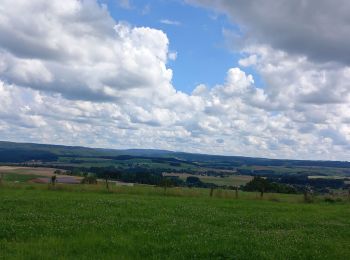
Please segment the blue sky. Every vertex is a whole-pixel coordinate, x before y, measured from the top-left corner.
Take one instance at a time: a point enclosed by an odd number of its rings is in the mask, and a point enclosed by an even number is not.
[[[222,82],[229,68],[238,66],[237,62],[241,55],[230,51],[226,44],[223,29],[237,32],[239,29],[228,20],[226,16],[218,14],[203,8],[196,7],[186,4],[179,0],[166,1],[162,0],[140,1],[129,1],[129,6],[125,6],[119,1],[104,0],[103,3],[107,4],[111,16],[117,21],[124,21],[134,26],[144,26],[159,29],[166,33],[169,39],[170,45],[170,51],[177,52],[177,59],[169,62],[168,66],[173,70],[173,83],[176,89],[189,93],[199,84],[204,84],[209,86],[213,86]],[[178,23],[179,24],[171,24],[161,23],[166,20]],[[254,71],[248,71],[248,73],[254,73]]]

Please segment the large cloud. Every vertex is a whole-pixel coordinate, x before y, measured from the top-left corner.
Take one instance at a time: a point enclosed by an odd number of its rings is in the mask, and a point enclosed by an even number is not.
[[[253,67],[265,83],[264,89],[256,89],[254,95],[243,97],[245,101],[249,100],[250,105],[270,112],[270,119],[277,115],[281,117],[280,122],[288,122],[283,129],[279,129],[275,134],[270,133],[270,144],[276,137],[276,144],[270,147],[280,149],[283,143],[295,148],[296,154],[300,155],[308,150],[310,154],[315,144],[318,148],[318,152],[329,155],[339,153],[342,149],[346,155],[343,159],[348,157],[350,147],[349,116],[350,90],[349,78],[350,74],[350,57],[348,51],[347,43],[350,39],[350,24],[347,12],[350,6],[347,1],[304,1],[300,0],[294,1],[248,1],[235,0],[231,1],[221,0],[212,1],[200,0],[188,0],[187,2],[204,6],[226,14],[241,30],[240,35],[223,30],[232,45],[245,57],[238,62],[243,67]],[[283,138],[283,133],[289,133],[291,137]]]
[[[172,73],[165,65],[167,59],[168,45],[167,36],[161,31],[148,28],[133,28],[126,24],[115,23],[104,6],[100,6],[93,0],[77,1],[47,1],[43,0],[27,1],[18,1],[2,0],[0,10],[0,69],[1,79],[7,82],[36,89],[60,93],[64,96],[71,99],[98,100],[116,100],[127,95],[131,92],[135,95],[151,95],[155,92],[161,91],[166,92],[172,91],[170,84]]]
[[[200,85],[189,95],[178,91],[171,85],[172,71],[167,68],[168,38],[162,31],[119,23],[111,18],[106,8],[91,0],[81,1],[70,0],[64,2],[57,0],[14,1],[2,0],[0,8],[0,135],[4,140],[25,141],[126,148],[134,147],[170,149],[197,152],[290,158],[343,159],[349,158],[350,134],[349,88],[347,84],[350,76],[348,67],[310,61],[306,56],[275,49],[269,45],[251,44],[242,49],[244,56],[239,63],[241,68],[231,68],[222,83],[215,86]],[[265,80],[267,87],[263,89],[255,86],[253,76],[246,73],[241,69],[251,65]]]
[[[239,24],[245,38],[250,43],[261,43],[268,44],[275,48],[284,50],[291,53],[304,55],[316,61],[335,61],[350,64],[350,54],[348,50],[348,44],[350,41],[350,22],[349,18],[350,2],[346,0],[336,0],[332,1],[326,0],[263,0],[265,1],[256,0],[185,0],[188,2],[203,5],[217,10],[226,13],[234,22]]]

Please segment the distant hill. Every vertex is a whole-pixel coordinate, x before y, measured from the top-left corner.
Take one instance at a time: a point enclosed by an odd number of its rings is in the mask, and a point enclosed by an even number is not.
[[[342,161],[321,161],[299,160],[270,159],[264,158],[243,157],[239,156],[226,156],[202,154],[198,154],[152,149],[128,149],[124,150],[110,149],[92,148],[76,146],[69,146],[45,144],[25,143],[20,143],[0,141],[0,162],[4,163],[9,162],[14,162],[16,163],[34,160],[47,161],[56,161],[60,156],[77,157],[92,157],[96,158],[113,157],[124,155],[139,157],[157,157],[172,158],[183,161],[205,163],[208,167],[219,164],[234,167],[238,167],[243,165],[252,166],[250,165],[261,166],[286,166],[284,167],[306,166],[350,168],[350,162]]]
[[[53,161],[60,156],[85,157],[111,157],[123,155],[154,157],[162,157],[174,154],[174,152],[164,150],[148,149],[129,149],[123,150],[111,149],[93,148],[77,146],[68,146],[47,144],[25,143],[20,143],[0,141],[0,162],[21,162],[33,160]]]

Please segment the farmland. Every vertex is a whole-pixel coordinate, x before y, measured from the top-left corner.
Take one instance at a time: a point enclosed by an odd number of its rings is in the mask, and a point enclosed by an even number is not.
[[[185,259],[203,258],[210,259],[346,259],[350,252],[350,188],[349,183],[350,173],[349,162],[326,162],[279,160],[255,158],[202,155],[153,150],[111,150],[31,144],[0,143],[0,245],[0,259]],[[52,176],[56,177],[56,182],[51,181]]]
[[[239,199],[235,199],[229,191],[219,191],[210,199],[207,189],[168,189],[165,194],[163,189],[149,186],[125,187],[114,187],[108,194],[102,186],[60,185],[53,190],[44,185],[26,184],[7,184],[0,187],[0,259],[13,259],[24,258],[28,259],[53,258],[84,259],[118,258],[125,259],[135,258],[170,259],[205,258],[264,259],[346,259],[350,252],[349,244],[350,240],[350,204],[344,198],[342,202],[328,203],[321,199],[309,204],[302,203],[302,198],[298,195],[269,194],[264,200],[256,199],[255,193],[242,193]]]
[[[28,167],[8,166],[0,166],[0,173],[9,174],[28,175],[32,175],[49,176],[47,177],[54,175],[54,171],[57,169],[49,168],[40,168]]]
[[[57,178],[57,182],[64,182],[79,183],[82,177],[74,176],[69,176],[63,173],[66,172],[53,168],[48,168],[28,167],[6,166],[0,166],[0,175],[2,175],[5,181],[20,182],[20,183],[29,182],[35,182],[46,183],[50,182],[51,176],[56,176],[58,171],[60,173]]]
[[[236,189],[237,187],[241,189],[255,177],[266,178],[269,192],[290,193],[301,193],[308,189],[323,194],[338,192],[344,192],[350,189],[350,163],[343,161],[319,161],[285,160],[231,156],[196,154],[158,150],[120,150],[62,146],[56,145],[31,144],[0,142],[0,162],[4,166],[0,166],[0,171],[6,172],[6,179],[23,182],[33,180],[31,175],[38,175],[37,181],[47,183],[56,170],[61,171],[57,178],[58,182],[78,183],[88,176],[92,182],[94,177],[100,180],[105,179],[116,181],[154,185],[162,185],[182,187],[191,187]],[[257,186],[249,188],[257,190]],[[20,175],[22,171],[26,176]],[[12,171],[6,170],[6,167]]]

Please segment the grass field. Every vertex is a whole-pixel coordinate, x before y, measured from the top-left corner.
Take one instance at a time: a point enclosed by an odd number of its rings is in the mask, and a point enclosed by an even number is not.
[[[56,190],[48,190],[47,185],[5,184],[0,187],[0,259],[7,259],[192,259],[197,258],[224,259],[347,259],[350,254],[350,204],[346,202],[332,203],[318,202],[310,204],[299,203],[300,197],[295,195],[281,195],[280,201],[260,200],[254,199],[255,194],[242,194],[241,199],[234,199],[221,191],[216,193],[214,198],[208,198],[208,189],[168,189],[164,195],[164,189],[144,186],[132,187],[114,187],[110,193],[103,190],[103,186],[66,185],[57,185]]]

